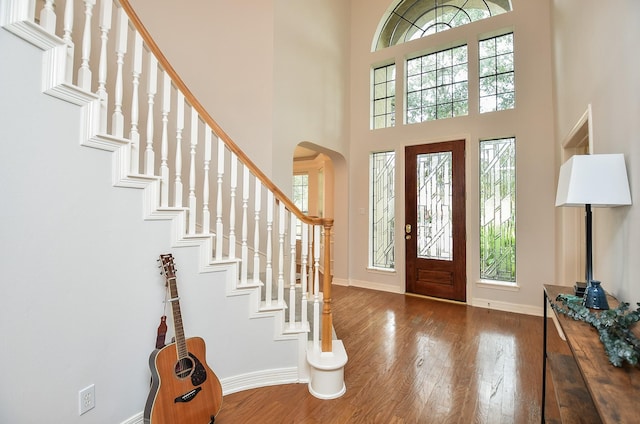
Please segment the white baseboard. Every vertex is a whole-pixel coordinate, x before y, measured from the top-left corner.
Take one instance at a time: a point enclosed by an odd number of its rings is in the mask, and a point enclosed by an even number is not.
[[[223,395],[226,395],[255,388],[285,384],[300,383],[308,383],[308,379],[300,379],[298,375],[298,369],[294,367],[270,370],[259,371],[221,379],[223,391]],[[123,421],[121,424],[143,424],[143,411]]]
[[[405,294],[405,288],[391,285],[378,283],[368,281],[352,280],[354,279],[340,281],[339,284],[334,278],[334,283],[338,285],[349,286],[355,287],[375,290],[399,294]]]
[[[301,383],[308,383],[300,379],[297,367],[286,368],[269,370],[263,370],[221,379],[223,390],[223,394],[225,395],[255,388],[284,384]]]
[[[525,305],[507,302],[504,302],[491,299],[478,298],[474,298],[467,302],[469,305],[482,308],[491,309],[508,312],[538,316],[543,316],[543,310],[542,306],[537,306]]]
[[[142,424],[143,422],[143,412],[141,412],[129,418],[121,423],[122,424]]]

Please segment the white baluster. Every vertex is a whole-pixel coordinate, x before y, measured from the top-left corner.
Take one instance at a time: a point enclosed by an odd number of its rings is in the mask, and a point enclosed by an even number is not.
[[[56,17],[54,7],[54,0],[46,0],[43,9],[41,10],[39,18],[41,27],[51,34],[55,34],[56,21]]]
[[[99,22],[101,43],[100,51],[98,75],[98,86],[97,93],[100,99],[100,113],[99,132],[106,135],[107,129],[108,101],[108,94],[106,89],[107,73],[108,66],[107,61],[107,52],[108,34],[111,28],[112,14],[112,0],[103,0],[101,2]]]
[[[314,350],[320,350],[320,313],[319,290],[319,273],[320,251],[320,225],[313,225],[314,235],[313,245],[314,267],[314,274],[313,278],[314,290],[314,301],[313,346]]]
[[[217,162],[217,188],[216,211],[216,260],[222,260],[223,238],[223,229],[222,212],[223,208],[222,203],[222,186],[224,173],[225,151],[225,146],[223,140],[218,137]]]
[[[273,220],[274,198],[273,192],[267,189],[267,235],[266,258],[266,263],[265,290],[266,294],[265,301],[267,307],[270,307],[272,303],[272,288],[273,280],[272,257],[273,256],[272,247]]]
[[[304,326],[306,326],[307,320],[307,300],[308,302],[307,292],[308,288],[307,287],[307,271],[308,249],[308,224],[302,223],[301,257],[301,293],[302,297],[301,302],[302,309],[301,314],[301,320]]]
[[[85,8],[85,20],[82,45],[82,56],[81,65],[78,72],[78,86],[87,91],[91,91],[91,83],[92,73],[89,64],[91,48],[91,21],[93,13],[93,7],[95,6],[96,0],[84,0]]]
[[[157,90],[157,60],[154,55],[150,53],[148,56],[149,57],[149,61],[147,85],[148,111],[147,117],[146,136],[145,163],[145,175],[154,175],[155,171],[155,154],[153,148],[154,124],[154,101]]]
[[[196,188],[196,151],[198,140],[198,124],[199,118],[196,110],[192,106],[191,111],[190,143],[190,162],[189,185],[189,215],[188,213],[189,223],[188,230],[191,235],[196,234],[196,227],[197,211],[196,213],[197,204],[195,192]]]
[[[176,130],[176,140],[175,163],[175,172],[174,207],[182,207],[182,199],[183,187],[181,175],[182,165],[182,134],[184,127],[184,96],[179,90],[177,93]]]
[[[163,93],[162,116],[162,131],[161,154],[160,177],[161,175],[161,207],[168,207],[169,193],[169,179],[168,156],[168,115],[170,111],[171,91],[171,81],[168,74],[164,71],[163,82]]]
[[[282,305],[284,300],[284,250],[286,225],[285,220],[285,210],[284,203],[280,201],[279,204],[279,218],[278,227],[279,231],[278,254],[278,278],[277,283],[278,297],[277,299],[278,305]]]
[[[112,135],[122,138],[124,134],[124,116],[122,112],[123,94],[123,74],[124,56],[127,50],[128,17],[121,7],[118,12],[118,18],[116,31],[116,47],[117,65],[115,89],[114,111],[112,118]]]
[[[63,40],[67,47],[67,51],[65,75],[66,82],[70,84],[74,83],[72,80],[74,61],[74,56],[75,48],[72,36],[74,17],[74,0],[67,0],[65,4],[63,27]]]
[[[205,142],[204,165],[203,194],[203,217],[202,230],[203,234],[210,235],[210,220],[209,199],[210,193],[209,182],[210,164],[212,153],[211,151],[212,147],[212,130],[205,124]]]
[[[139,117],[139,91],[140,77],[142,73],[142,60],[143,52],[142,47],[143,43],[141,35],[136,30],[134,38],[134,51],[132,75],[133,79],[132,84],[131,121],[130,141],[131,149],[131,173],[135,175],[139,174],[140,152],[140,136],[138,127]]]
[[[295,316],[296,312],[296,292],[295,294],[296,286],[296,217],[293,213],[289,211],[290,225],[290,276],[289,299],[289,326],[294,328],[296,320]]]
[[[242,265],[241,270],[241,284],[247,284],[248,270],[248,246],[247,242],[248,234],[248,211],[249,189],[249,168],[244,164],[243,169],[242,216],[241,241],[241,261]]]
[[[258,283],[260,280],[260,260],[259,253],[260,227],[261,195],[261,191],[262,185],[259,179],[255,178],[254,218],[255,223],[254,226],[254,254],[253,275],[253,279],[254,283]]]
[[[229,231],[229,258],[233,260],[236,256],[236,246],[235,223],[236,212],[235,211],[237,183],[237,157],[235,153],[231,153],[231,157],[230,164],[231,168],[230,177],[230,202]]]

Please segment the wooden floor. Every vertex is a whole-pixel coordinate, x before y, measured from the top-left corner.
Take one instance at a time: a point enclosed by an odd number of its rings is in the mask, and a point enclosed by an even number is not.
[[[334,286],[334,329],[347,350],[349,361],[345,369],[346,395],[334,400],[319,400],[310,395],[306,384],[293,384],[250,390],[225,396],[222,409],[215,424],[259,423],[263,424],[304,423],[336,424],[341,423],[463,423],[540,423],[543,318],[484,309],[414,297],[362,289]],[[549,341],[551,350],[567,349],[551,325]],[[547,415],[555,415],[552,401],[547,403]]]

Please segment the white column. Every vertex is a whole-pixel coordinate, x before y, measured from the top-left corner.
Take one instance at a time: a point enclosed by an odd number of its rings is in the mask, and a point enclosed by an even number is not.
[[[237,157],[235,153],[231,153],[230,168],[231,166],[230,177],[230,204],[229,227],[229,258],[234,259],[236,256],[236,244],[235,225],[236,211],[235,211],[237,184]]]
[[[118,19],[116,31],[116,50],[117,64],[115,90],[114,109],[112,120],[112,134],[117,137],[122,138],[124,134],[124,117],[122,112],[123,92],[123,74],[124,56],[127,50],[128,17],[121,7],[118,12]]]
[[[205,124],[205,143],[204,166],[203,195],[203,215],[202,230],[203,234],[208,235],[210,234],[210,212],[209,208],[210,190],[209,180],[210,168],[210,163],[212,155],[211,148],[212,150],[212,132],[208,125]]]
[[[243,164],[242,199],[242,217],[241,240],[241,284],[247,284],[248,270],[248,247],[247,243],[248,233],[248,212],[249,190],[249,170],[247,166]]]
[[[164,71],[163,80],[162,124],[161,163],[160,167],[161,185],[161,207],[168,207],[169,193],[169,179],[168,156],[168,116],[170,111],[171,93],[171,83],[169,75]]]
[[[184,96],[178,89],[177,94],[176,128],[176,139],[175,162],[175,170],[174,207],[182,207],[182,203],[183,187],[181,174],[182,170],[182,134],[184,127],[184,105],[185,103]]]
[[[81,64],[78,73],[78,78],[77,85],[81,88],[87,91],[91,92],[91,82],[92,74],[89,63],[91,50],[91,23],[93,12],[93,7],[95,6],[96,0],[84,0],[85,10],[84,9],[85,18],[82,43],[82,53]]]
[[[222,259],[223,242],[223,223],[222,218],[223,208],[222,187],[224,175],[225,147],[223,140],[218,138],[217,169],[217,188],[216,211],[216,251],[215,253],[217,261]]]
[[[188,219],[189,217],[188,228],[189,234],[195,235],[196,231],[197,211],[196,213],[197,201],[195,192],[196,190],[196,151],[198,140],[198,127],[199,117],[194,107],[191,107],[190,145],[190,161],[189,184],[189,210]]]
[[[100,99],[100,115],[99,130],[101,134],[106,134],[107,130],[108,102],[108,94],[106,89],[108,62],[107,50],[108,40],[108,34],[111,28],[112,14],[112,0],[101,1],[100,10],[99,22],[101,43],[100,50],[98,74],[98,86],[97,93]]]
[[[290,227],[289,225],[290,237],[290,277],[289,300],[289,326],[294,328],[296,321],[295,317],[296,311],[296,292],[295,294],[296,286],[296,217],[290,210],[288,214],[289,215]]]
[[[273,276],[272,259],[273,261],[272,242],[273,224],[274,196],[272,190],[267,190],[267,215],[266,219],[267,223],[267,234],[266,257],[265,294],[266,292],[265,300],[266,306],[270,307],[272,303]]]
[[[143,53],[142,44],[142,37],[136,30],[134,40],[133,68],[132,71],[132,90],[131,113],[131,128],[130,132],[131,154],[131,173],[135,175],[139,174],[140,152],[139,154],[140,136],[138,127],[139,117],[139,89],[140,77],[142,73],[142,57]]]
[[[154,106],[155,96],[157,92],[157,60],[153,54],[149,53],[149,62],[147,74],[147,98],[148,108],[146,132],[145,166],[145,175],[155,175],[155,154],[153,148],[154,124]]]

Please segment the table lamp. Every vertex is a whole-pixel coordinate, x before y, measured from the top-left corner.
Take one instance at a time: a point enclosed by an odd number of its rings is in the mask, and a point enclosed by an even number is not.
[[[589,155],[574,155],[561,166],[559,176],[556,200],[555,206],[585,206],[586,259],[585,264],[585,282],[587,286],[585,296],[585,305],[594,309],[609,309],[604,292],[600,286],[600,282],[593,279],[592,255],[592,207],[611,207],[627,205],[631,205],[631,200],[625,163],[623,154],[591,154]]]

